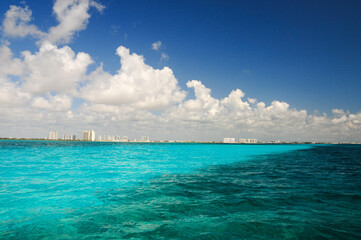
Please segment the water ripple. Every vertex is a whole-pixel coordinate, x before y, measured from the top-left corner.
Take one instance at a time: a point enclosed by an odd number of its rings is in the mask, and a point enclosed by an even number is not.
[[[53,162],[48,159],[43,159],[44,164],[30,165],[20,159],[16,160],[18,166],[29,166],[37,171],[15,172],[13,178],[5,169],[6,175],[1,178],[11,179],[11,185],[1,181],[1,201],[9,200],[7,207],[0,210],[1,222],[0,239],[6,239],[361,239],[360,221],[361,217],[361,146],[322,146],[291,151],[265,151],[250,149],[258,154],[245,154],[245,150],[224,146],[218,148],[214,145],[198,146],[157,146],[141,145],[135,148],[138,154],[132,155],[128,146],[107,145],[106,153],[100,154],[96,149],[104,151],[104,146],[96,143],[90,150],[95,158],[88,162],[60,157],[60,162]],[[81,155],[87,145],[62,146],[72,149]],[[213,157],[217,151],[223,151],[222,159]],[[129,165],[121,156],[133,159]],[[59,148],[48,143],[60,155]],[[172,156],[171,161],[164,161],[168,156]],[[62,169],[61,171],[48,171],[55,168]],[[105,154],[108,158],[97,159]],[[10,164],[3,161],[2,166]]]

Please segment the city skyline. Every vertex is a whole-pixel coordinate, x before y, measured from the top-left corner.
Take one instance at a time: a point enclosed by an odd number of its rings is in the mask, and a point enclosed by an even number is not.
[[[254,2],[240,1],[176,2],[160,1],[153,5],[146,1],[126,2],[82,0],[58,1],[43,3],[16,1],[1,1],[0,7],[2,18],[0,50],[0,137],[47,137],[51,128],[66,134],[91,129],[96,132],[113,133],[125,132],[131,138],[149,136],[153,139],[195,140],[220,141],[229,136],[260,140],[346,142],[361,142],[361,79],[360,15],[361,3],[357,1],[339,2],[320,1],[316,3],[309,1],[300,2],[278,1],[271,4],[266,1]]]
[[[361,144],[361,142],[349,141],[339,141],[341,142],[333,141],[297,141],[293,140],[287,141],[282,141],[276,138],[272,140],[260,140],[253,138],[245,138],[245,136],[237,137],[231,136],[233,137],[227,136],[220,140],[209,140],[181,139],[152,139],[148,136],[140,136],[133,138],[129,138],[128,136],[116,134],[96,134],[94,130],[82,130],[83,135],[79,138],[76,134],[70,133],[66,133],[61,137],[58,131],[50,131],[48,136],[44,137],[29,137],[31,138],[23,137],[0,137],[0,139],[5,140],[44,140],[67,141],[80,141],[113,142],[133,142],[166,143],[213,143],[220,144],[218,143],[235,144]]]

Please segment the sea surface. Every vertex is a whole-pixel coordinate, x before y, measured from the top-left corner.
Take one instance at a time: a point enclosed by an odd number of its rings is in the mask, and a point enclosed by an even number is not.
[[[228,239],[361,239],[361,145],[253,145],[170,143],[122,143],[1,140],[0,145],[0,239]]]

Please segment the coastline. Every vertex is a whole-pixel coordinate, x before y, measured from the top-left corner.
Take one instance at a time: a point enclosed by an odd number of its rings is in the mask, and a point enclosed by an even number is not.
[[[309,141],[299,142],[295,141],[285,142],[271,142],[273,141],[267,142],[268,141],[262,142],[262,141],[255,143],[225,143],[221,141],[202,141],[188,140],[184,141],[180,140],[153,140],[149,141],[131,140],[127,141],[107,140],[96,140],[94,141],[78,139],[79,140],[73,140],[55,139],[57,140],[42,138],[16,138],[4,137],[0,137],[0,140],[12,140],[35,141],[45,141],[76,142],[87,142],[118,143],[150,143],[148,144],[157,143],[187,143],[210,144],[214,144],[237,145],[278,145],[301,144],[323,145],[327,144],[328,145],[349,144],[353,144],[357,145],[361,144],[356,142],[315,142]]]

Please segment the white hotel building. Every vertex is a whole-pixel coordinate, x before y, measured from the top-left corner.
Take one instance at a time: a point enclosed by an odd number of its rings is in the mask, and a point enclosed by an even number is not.
[[[95,135],[95,131],[93,130],[90,131],[88,130],[84,131],[83,132],[83,140],[90,141],[95,141],[96,136]]]
[[[148,136],[141,136],[141,140],[139,141],[144,142],[149,142],[150,141]]]
[[[224,138],[223,141],[223,143],[235,143],[235,138]]]
[[[239,138],[238,141],[238,143],[257,143],[257,139],[251,139]],[[223,143],[236,143],[235,138],[224,138],[223,141]]]
[[[49,136],[49,138],[47,139],[52,140],[57,140],[58,138],[58,132],[56,131],[50,131]]]

